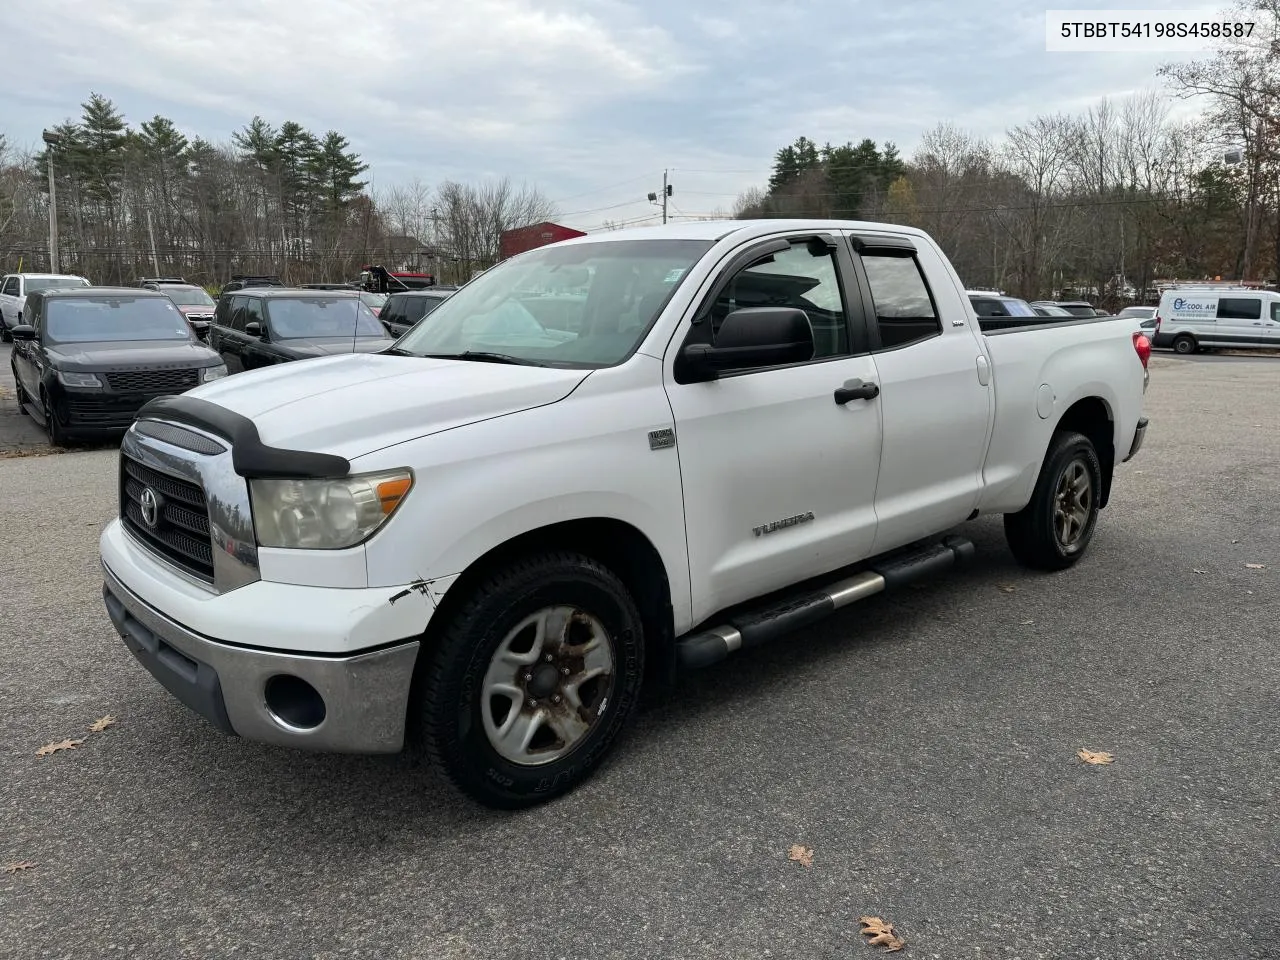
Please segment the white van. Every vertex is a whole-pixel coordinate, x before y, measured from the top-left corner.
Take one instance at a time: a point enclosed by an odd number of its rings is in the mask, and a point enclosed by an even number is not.
[[[1231,289],[1182,288],[1164,291],[1156,314],[1153,346],[1170,347],[1177,353],[1188,354],[1207,348],[1280,348],[1280,293],[1243,288]]]

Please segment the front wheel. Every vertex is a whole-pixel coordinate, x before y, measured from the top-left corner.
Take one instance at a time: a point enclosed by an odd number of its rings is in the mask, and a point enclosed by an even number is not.
[[[42,391],[41,396],[48,441],[52,447],[59,448],[67,446],[67,438],[65,430],[59,421],[55,410],[46,392]]]
[[[635,707],[643,674],[644,640],[641,617],[625,585],[608,569],[584,555],[557,552],[535,556],[509,565],[488,576],[453,613],[424,664],[416,720],[420,736],[434,758],[462,791],[488,807],[511,809],[535,805],[566,792],[593,772],[612,746]]]
[[[1044,570],[1061,570],[1077,562],[1086,550],[1095,530],[1102,487],[1101,465],[1093,444],[1086,436],[1072,431],[1054,434],[1030,501],[1020,512],[1005,515],[1004,522],[1007,542],[1016,559],[1024,566]]]

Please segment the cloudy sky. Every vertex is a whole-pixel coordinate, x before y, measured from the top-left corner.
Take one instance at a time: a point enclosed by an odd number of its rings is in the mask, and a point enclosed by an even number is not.
[[[112,98],[133,124],[163,113],[187,133],[222,142],[257,113],[273,123],[293,119],[318,132],[336,128],[372,164],[373,185],[508,176],[534,184],[556,202],[563,222],[585,228],[652,215],[644,193],[659,189],[664,168],[671,168],[676,214],[695,215],[730,209],[739,190],[766,180],[774,151],[802,134],[820,141],[893,140],[908,154],[924,130],[943,120],[991,137],[1038,113],[1081,111],[1104,96],[1120,97],[1157,86],[1156,68],[1177,54],[1045,53],[1045,8],[1197,8],[1194,0],[1051,0],[780,0],[213,0],[7,0],[0,100],[0,128],[15,146],[36,144],[41,128],[75,115],[91,90]]]

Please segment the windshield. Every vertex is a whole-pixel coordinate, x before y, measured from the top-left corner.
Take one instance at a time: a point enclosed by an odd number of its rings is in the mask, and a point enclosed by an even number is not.
[[[26,289],[27,293],[60,289],[76,289],[91,286],[86,279],[75,277],[29,277],[26,281]]]
[[[387,338],[386,330],[369,309],[356,297],[331,298],[313,297],[273,298],[267,302],[268,324],[272,336],[277,339],[330,338]]]
[[[203,306],[212,307],[216,305],[211,297],[201,288],[191,287],[193,288],[161,288],[163,292],[179,305]]]
[[[621,362],[633,352],[683,277],[712,245],[711,241],[654,239],[553,245],[533,251],[493,267],[444,301],[432,314],[432,323],[416,325],[398,344],[400,351],[418,355],[454,355],[467,352],[499,353],[518,362],[587,368],[607,367]]]
[[[1154,317],[1156,307],[1128,307],[1121,310],[1117,317],[1126,318],[1134,317],[1137,318],[1149,318]]]
[[[188,340],[192,339],[192,330],[176,306],[166,298],[113,296],[109,297],[51,299],[46,303],[43,336],[46,341],[63,343],[101,341]]]
[[[363,292],[359,294],[360,299],[364,304],[372,309],[379,310],[383,307],[387,299],[387,295],[383,294],[368,292]]]

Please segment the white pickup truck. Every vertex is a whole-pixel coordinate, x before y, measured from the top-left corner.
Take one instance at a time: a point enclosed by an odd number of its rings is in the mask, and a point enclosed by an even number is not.
[[[775,220],[701,223],[590,236],[534,250],[502,263],[469,283],[384,353],[330,357],[243,374],[148,404],[122,442],[118,516],[100,537],[106,608],[129,648],[167,689],[224,731],[255,740],[331,751],[390,752],[419,739],[461,789],[492,807],[526,806],[566,791],[597,767],[633,711],[642,684],[664,684],[679,667],[702,667],[879,592],[942,570],[974,551],[952,528],[982,514],[1003,513],[1009,546],[1024,565],[1064,569],[1086,552],[1118,462],[1136,454],[1148,423],[1141,415],[1150,345],[1129,320],[1070,319],[984,333],[953,268],[926,233],[878,223]]]

